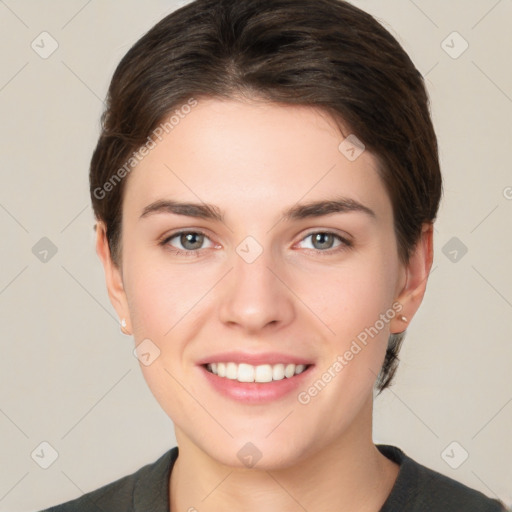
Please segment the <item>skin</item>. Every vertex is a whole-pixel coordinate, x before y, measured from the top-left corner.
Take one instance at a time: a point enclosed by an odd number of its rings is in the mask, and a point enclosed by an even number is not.
[[[244,404],[218,394],[206,381],[197,363],[203,356],[234,349],[254,352],[279,351],[304,357],[315,363],[304,392],[349,348],[352,341],[398,301],[403,306],[402,313],[410,321],[422,301],[432,261],[432,225],[427,224],[407,266],[400,263],[393,226],[392,205],[377,171],[378,159],[367,150],[351,162],[337,148],[344,138],[332,117],[313,108],[237,99],[203,99],[138,165],[127,178],[122,215],[122,263],[119,269],[112,261],[102,221],[97,224],[97,252],[103,264],[109,296],[120,318],[126,318],[126,331],[133,334],[136,345],[148,338],[160,349],[160,356],[141,370],[154,396],[173,422],[180,453],[170,478],[171,511],[199,510],[295,511],[305,507],[309,512],[343,510],[377,512],[389,494],[398,474],[398,466],[379,453],[372,440],[373,387],[383,361],[390,332],[402,332],[407,326],[397,315],[306,405],[298,403],[296,391],[265,405]],[[300,220],[283,220],[281,211],[299,203],[334,198],[335,192],[364,204],[375,212],[375,219],[359,210]],[[224,212],[224,222],[165,213],[141,216],[145,207],[160,198],[214,204]],[[264,251],[250,264],[238,255],[236,247],[250,234]],[[263,454],[254,468],[245,467],[236,454],[249,441]],[[177,236],[160,246],[159,242],[180,229],[203,232],[208,236],[194,245]],[[335,237],[319,243],[309,234],[331,232],[353,241],[349,248]],[[171,249],[189,250],[199,246],[196,256],[175,255]]]

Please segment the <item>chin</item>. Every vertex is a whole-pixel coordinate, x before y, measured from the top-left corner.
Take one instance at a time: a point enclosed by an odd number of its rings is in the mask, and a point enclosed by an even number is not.
[[[211,450],[209,447],[205,451],[213,459],[219,463],[229,467],[238,469],[271,470],[279,470],[288,468],[300,462],[305,455],[305,449],[301,446],[295,446],[291,444],[289,437],[286,442],[280,439],[271,440],[263,438],[256,438],[251,441],[249,438],[231,440],[226,443],[217,443],[218,449]]]

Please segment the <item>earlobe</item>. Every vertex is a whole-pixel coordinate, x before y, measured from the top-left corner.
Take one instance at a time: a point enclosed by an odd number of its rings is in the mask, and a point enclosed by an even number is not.
[[[131,334],[129,311],[121,271],[117,265],[113,262],[110,249],[107,238],[106,231],[106,227],[103,221],[98,221],[96,225],[96,251],[102,263],[104,269],[106,285],[110,300],[118,315],[121,320],[124,334]]]
[[[401,304],[402,308],[391,324],[390,327],[392,333],[398,333],[403,332],[418,309],[423,299],[426,289],[428,279],[433,260],[433,223],[425,223],[422,228],[421,236],[413,251],[405,268],[406,275],[404,284],[395,301]]]

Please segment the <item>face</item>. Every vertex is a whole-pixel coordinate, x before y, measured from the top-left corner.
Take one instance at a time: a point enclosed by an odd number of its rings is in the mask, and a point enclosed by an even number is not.
[[[143,159],[127,178],[122,215],[122,268],[106,267],[111,300],[145,354],[139,365],[152,392],[175,426],[178,443],[188,441],[222,464],[243,467],[242,455],[262,455],[259,467],[285,467],[350,436],[367,435],[371,430],[369,413],[375,380],[382,364],[390,332],[404,331],[398,315],[412,316],[422,297],[422,285],[413,289],[425,274],[400,265],[393,225],[392,205],[377,171],[377,159],[368,150],[350,160],[338,147],[344,139],[331,117],[310,107],[203,99]],[[253,364],[228,365],[228,378],[208,372],[207,362]],[[307,365],[303,373],[282,378],[282,369],[294,372],[293,362]],[[277,380],[270,382],[241,382],[253,373],[265,380],[272,374]],[[107,266],[108,258],[100,240],[98,248]],[[221,373],[221,363],[212,368]]]

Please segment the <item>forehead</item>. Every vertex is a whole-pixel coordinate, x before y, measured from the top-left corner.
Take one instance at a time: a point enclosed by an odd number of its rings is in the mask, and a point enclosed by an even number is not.
[[[174,118],[172,128],[155,140],[154,146],[130,174],[125,193],[125,205],[141,211],[148,203],[167,198],[219,204],[223,210],[235,209],[252,213],[277,209],[305,200],[325,199],[334,196],[343,196],[365,204],[383,215],[391,206],[378,172],[378,160],[374,155],[357,147],[347,155],[346,148],[347,142],[333,118],[323,111],[310,107],[251,101],[208,99],[201,100],[185,114]],[[343,132],[347,135],[351,132],[344,127]]]

